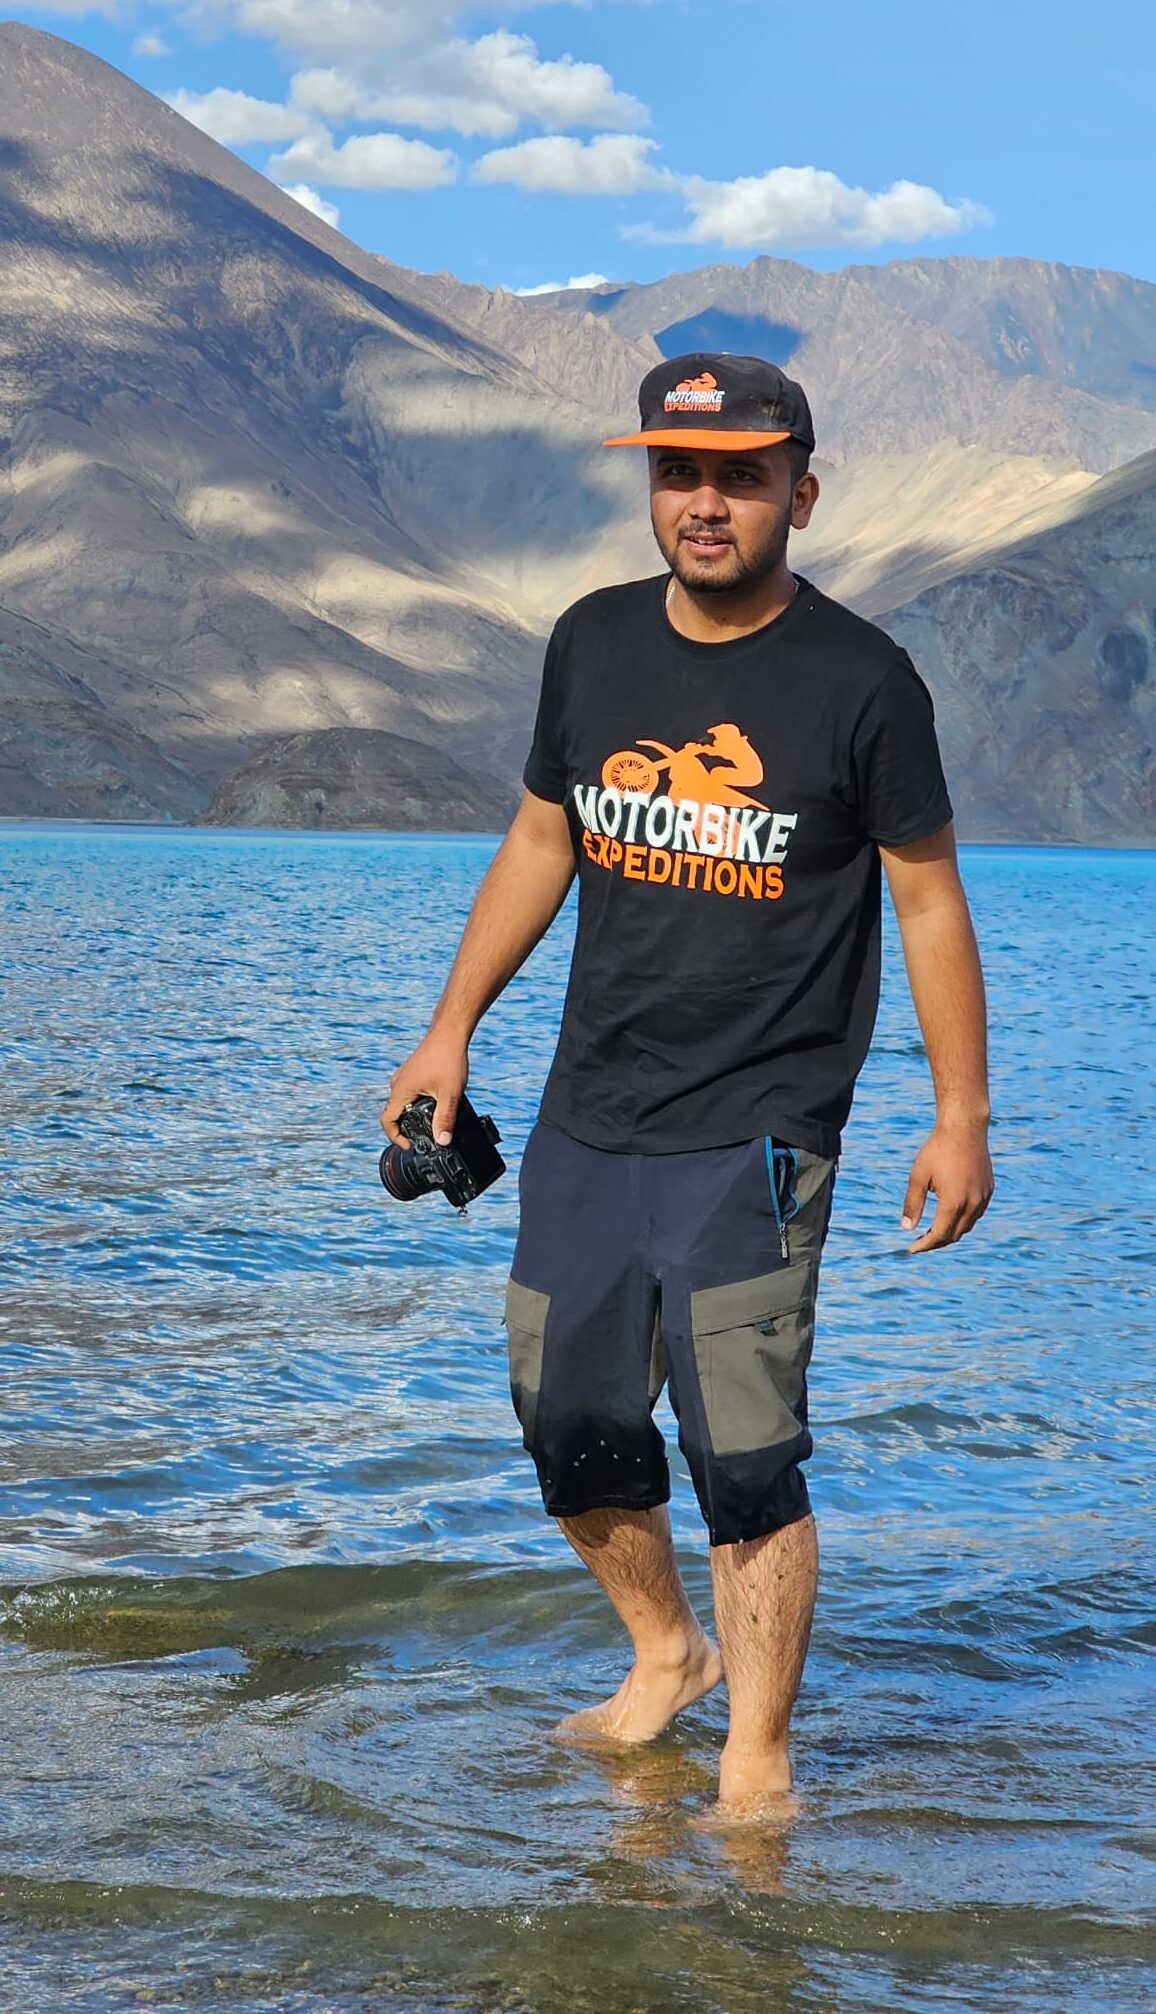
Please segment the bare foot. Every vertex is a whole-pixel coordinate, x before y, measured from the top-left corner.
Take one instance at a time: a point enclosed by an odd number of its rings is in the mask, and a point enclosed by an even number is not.
[[[787,1792],[778,1800],[785,1809],[765,1812],[761,1818],[750,1816],[739,1818],[720,1812],[717,1807],[690,1820],[693,1831],[710,1836],[721,1864],[748,1893],[769,1896],[780,1896],[786,1893],[791,1843],[791,1821],[797,1815],[793,1808],[797,1801]]]
[[[665,1655],[657,1652],[634,1664],[617,1692],[607,1701],[567,1716],[552,1730],[552,1738],[565,1742],[610,1742],[636,1744],[651,1741],[666,1728],[678,1713],[701,1698],[720,1682],[724,1672],[717,1649],[703,1633],[696,1640]]]
[[[800,1808],[799,1799],[792,1794],[790,1763],[785,1749],[768,1752],[732,1752],[729,1746],[724,1748],[720,1761],[719,1796],[711,1815],[712,1822],[719,1825],[746,1824],[782,1824],[797,1816]]]
[[[761,1828],[767,1831],[785,1829],[799,1817],[803,1808],[802,1800],[791,1790],[776,1792],[769,1792],[726,1803],[721,1799],[691,1822],[699,1830],[729,1834],[741,1828]]]

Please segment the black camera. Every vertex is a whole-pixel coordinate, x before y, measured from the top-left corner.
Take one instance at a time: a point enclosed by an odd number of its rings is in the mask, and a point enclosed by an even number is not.
[[[442,1148],[435,1143],[432,1129],[437,1100],[423,1093],[412,1100],[400,1114],[399,1127],[411,1144],[407,1149],[391,1143],[380,1156],[379,1175],[388,1193],[398,1200],[408,1201],[441,1188],[454,1208],[463,1209],[505,1172],[506,1165],[495,1149],[501,1136],[489,1115],[478,1115],[463,1094],[460,1101],[451,1144]]]

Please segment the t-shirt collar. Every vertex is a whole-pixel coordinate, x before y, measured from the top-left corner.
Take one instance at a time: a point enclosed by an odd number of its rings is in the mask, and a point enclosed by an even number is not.
[[[717,658],[718,653],[738,653],[748,648],[780,640],[786,628],[793,627],[805,605],[814,597],[815,589],[811,582],[797,573],[793,574],[797,589],[792,600],[776,617],[747,634],[713,643],[685,637],[671,622],[666,604],[670,581],[674,577],[670,572],[657,578],[659,616],[667,641],[692,654],[703,654]]]

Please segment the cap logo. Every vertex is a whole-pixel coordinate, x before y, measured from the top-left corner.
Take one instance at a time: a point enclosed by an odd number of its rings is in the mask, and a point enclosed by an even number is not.
[[[722,408],[725,392],[718,387],[717,380],[708,370],[696,378],[682,380],[665,395],[664,408],[665,412],[703,412],[718,413]]]

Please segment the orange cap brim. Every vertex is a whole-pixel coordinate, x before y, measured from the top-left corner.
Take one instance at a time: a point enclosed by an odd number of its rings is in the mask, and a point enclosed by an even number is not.
[[[672,447],[687,446],[709,451],[738,452],[770,446],[791,438],[789,431],[766,433],[750,431],[727,431],[683,427],[676,429],[656,428],[602,441],[604,447],[644,446],[649,447]]]

